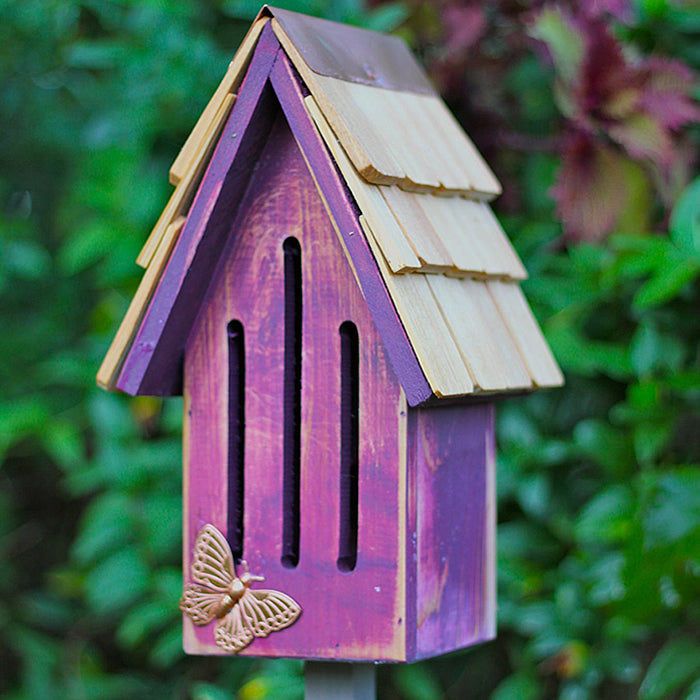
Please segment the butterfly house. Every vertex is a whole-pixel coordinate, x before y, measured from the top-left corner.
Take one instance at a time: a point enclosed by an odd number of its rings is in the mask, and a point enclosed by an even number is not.
[[[316,659],[410,661],[445,653],[495,636],[494,400],[503,395],[559,385],[562,377],[518,285],[527,275],[487,202],[499,193],[498,182],[400,39],[267,7],[261,11],[169,173],[175,190],[138,259],[146,272],[98,375],[100,385],[137,395],[184,396],[184,638],[187,653],[301,657]]]

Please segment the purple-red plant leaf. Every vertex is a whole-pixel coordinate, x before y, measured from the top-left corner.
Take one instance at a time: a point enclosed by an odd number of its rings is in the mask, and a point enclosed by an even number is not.
[[[559,213],[570,236],[579,239],[597,239],[607,234],[614,224],[627,196],[622,156],[611,148],[597,142],[584,132],[575,132],[567,135],[564,141],[562,163],[557,180],[552,192],[558,204]]]

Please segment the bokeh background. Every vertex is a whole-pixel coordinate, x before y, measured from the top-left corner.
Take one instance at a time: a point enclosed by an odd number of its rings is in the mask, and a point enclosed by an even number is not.
[[[589,3],[516,0],[382,2],[301,0],[284,7],[397,34],[406,39],[505,186],[496,211],[532,275],[524,287],[567,377],[566,388],[503,402],[498,411],[499,639],[468,651],[416,665],[379,668],[379,697],[413,700],[487,698],[492,700],[700,698],[700,180],[694,175],[699,143],[696,71],[700,64],[700,4],[678,0],[598,0]],[[181,591],[181,402],[107,394],[95,387],[94,375],[141,275],[133,261],[169,195],[168,168],[219,80],[259,5],[245,0],[1,0],[0,5],[0,663],[0,695],[6,699],[177,698],[197,700],[300,698],[303,692],[300,662],[183,657],[178,599]]]

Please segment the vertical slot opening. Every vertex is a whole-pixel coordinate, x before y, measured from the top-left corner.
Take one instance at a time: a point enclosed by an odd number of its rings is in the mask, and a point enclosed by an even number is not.
[[[283,517],[282,550],[281,564],[287,568],[297,567],[299,559],[300,525],[300,474],[301,452],[301,383],[302,361],[302,280],[301,247],[297,238],[289,237],[283,242],[284,264],[284,424],[283,449]]]
[[[339,328],[341,352],[341,410],[340,421],[341,431],[340,478],[340,516],[338,569],[346,573],[355,569],[357,558],[358,530],[359,425],[359,342],[357,329],[354,323],[346,321]]]
[[[227,325],[229,370],[228,383],[228,498],[227,533],[234,559],[239,560],[243,554],[244,506],[244,465],[245,443],[245,345],[243,324],[239,321],[234,319]]]

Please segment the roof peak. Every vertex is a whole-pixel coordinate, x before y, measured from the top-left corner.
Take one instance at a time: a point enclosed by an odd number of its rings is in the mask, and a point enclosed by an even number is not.
[[[331,21],[265,5],[257,17],[274,17],[291,40],[297,50],[309,67],[317,74],[359,84],[393,90],[432,95],[437,94],[422,68],[404,42],[397,37],[354,26],[345,25]]]

